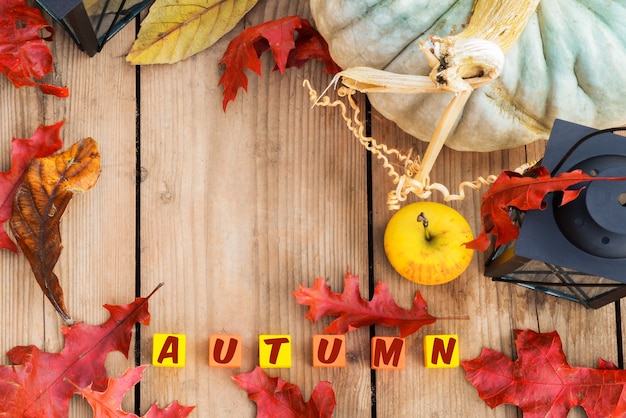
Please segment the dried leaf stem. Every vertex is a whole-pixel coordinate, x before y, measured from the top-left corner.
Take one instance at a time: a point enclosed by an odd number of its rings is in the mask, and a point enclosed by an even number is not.
[[[475,181],[464,181],[459,184],[457,194],[452,194],[447,187],[439,183],[431,183],[428,177],[424,180],[417,179],[416,175],[420,172],[421,165],[420,158],[412,159],[410,155],[406,155],[398,150],[379,143],[376,139],[365,135],[365,127],[359,116],[361,112],[359,107],[354,98],[355,90],[345,87],[340,87],[337,91],[338,96],[346,98],[352,112],[351,114],[343,100],[332,100],[326,95],[318,96],[317,92],[312,87],[309,81],[305,80],[303,84],[309,91],[309,97],[314,106],[339,108],[342,116],[348,128],[363,146],[380,160],[390,176],[396,188],[388,193],[387,204],[390,210],[400,209],[400,204],[405,201],[411,193],[422,199],[428,199],[434,190],[442,194],[445,201],[462,200],[466,197],[465,189],[477,190],[484,186],[490,186],[496,179],[497,175],[479,176]],[[405,169],[403,174],[398,173],[389,158],[395,159]],[[514,170],[521,173],[534,164],[529,162]]]

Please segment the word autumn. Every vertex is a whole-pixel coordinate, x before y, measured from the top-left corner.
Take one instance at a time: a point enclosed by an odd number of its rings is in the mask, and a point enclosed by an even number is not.
[[[426,335],[423,341],[425,368],[452,368],[459,367],[458,335]],[[392,337],[372,337],[371,342],[371,368],[375,370],[395,370],[404,369],[405,365],[406,346],[404,338]],[[290,368],[292,363],[291,335],[260,335],[258,340],[259,364],[260,368]],[[346,367],[346,335],[313,335],[312,367]],[[153,353],[152,362],[155,367],[184,367],[186,355],[186,336],[182,334],[155,334],[153,338]],[[209,342],[209,367],[234,368],[241,368],[242,346],[242,337],[238,335],[210,335]]]

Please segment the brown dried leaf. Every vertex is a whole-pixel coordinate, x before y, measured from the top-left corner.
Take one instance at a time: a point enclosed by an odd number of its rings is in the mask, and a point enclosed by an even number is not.
[[[100,173],[100,157],[97,144],[93,139],[88,138],[79,142],[63,153],[48,157],[35,159],[30,164],[24,176],[23,181],[15,195],[10,225],[17,242],[29,261],[36,279],[44,293],[64,320],[69,323],[73,322],[65,306],[63,292],[57,277],[52,270],[56,264],[61,253],[60,219],[74,193],[82,193],[95,185]]]

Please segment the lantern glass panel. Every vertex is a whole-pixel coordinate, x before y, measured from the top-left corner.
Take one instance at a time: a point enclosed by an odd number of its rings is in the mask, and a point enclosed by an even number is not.
[[[79,47],[91,56],[100,51],[105,43],[111,39],[114,35],[134,18],[155,0],[35,0],[39,5],[58,23],[68,32]]]
[[[133,18],[146,6],[154,0],[93,0],[84,2],[86,10],[99,42],[101,45],[108,40]]]

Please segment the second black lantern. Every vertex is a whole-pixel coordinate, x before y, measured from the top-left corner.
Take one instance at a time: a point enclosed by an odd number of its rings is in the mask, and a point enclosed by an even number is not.
[[[574,201],[561,206],[559,193],[550,194],[545,200],[546,210],[532,210],[524,213],[516,212],[520,226],[520,233],[517,240],[496,248],[486,264],[485,275],[500,281],[515,283],[539,291],[581,303],[588,308],[597,308],[626,296],[626,181],[619,180],[609,181],[595,180],[578,186],[585,187]],[[550,170],[552,175],[579,169],[593,177],[626,177],[626,138],[611,133],[618,129],[601,131],[557,119],[554,125],[541,164]]]

